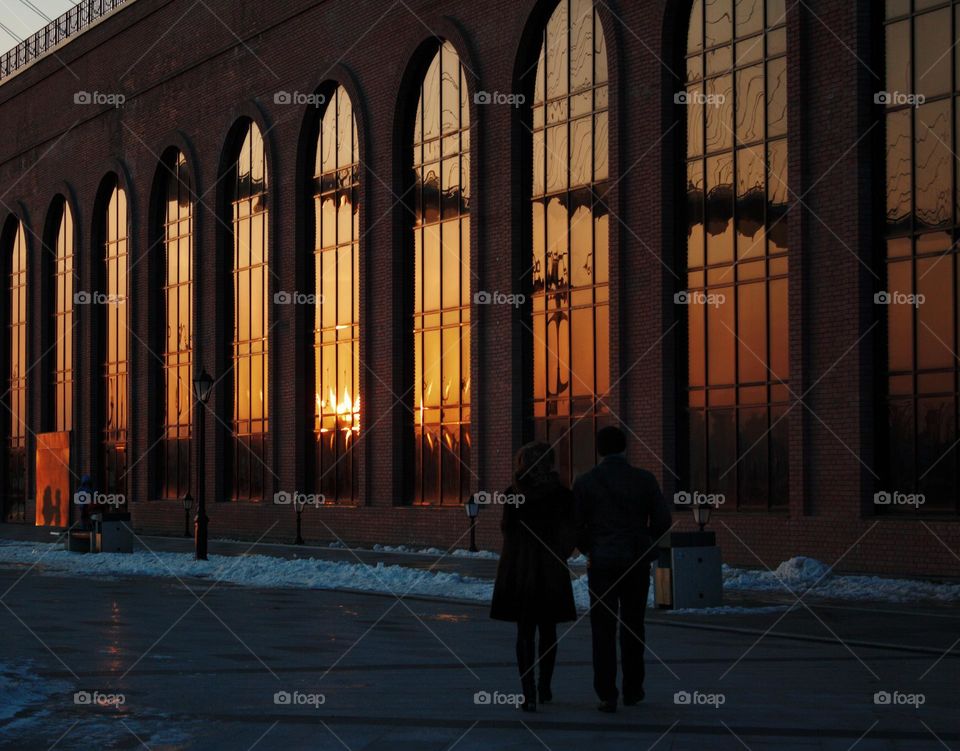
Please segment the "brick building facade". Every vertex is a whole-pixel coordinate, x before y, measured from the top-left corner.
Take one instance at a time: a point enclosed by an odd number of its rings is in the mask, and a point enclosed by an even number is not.
[[[557,0],[378,0],[295,0],[266,4],[225,0],[130,0],[79,35],[0,82],[0,218],[6,260],[16,219],[23,223],[26,247],[26,364],[45,357],[49,287],[45,286],[52,203],[61,195],[74,214],[74,290],[104,290],[97,250],[104,179],[113,174],[129,204],[128,388],[124,489],[135,528],[142,533],[181,533],[184,513],[179,499],[158,500],[157,402],[164,398],[155,355],[163,262],[156,249],[165,155],[173,148],[186,158],[193,195],[192,364],[219,379],[211,397],[202,470],[193,440],[193,485],[205,483],[212,536],[292,540],[294,513],[270,500],[274,492],[310,493],[313,321],[298,305],[270,305],[266,501],[232,500],[230,357],[231,309],[230,161],[238,146],[238,123],[255,123],[263,137],[268,173],[269,294],[312,291],[314,158],[319,114],[308,96],[343,86],[353,106],[359,155],[359,379],[361,430],[353,454],[358,482],[352,502],[306,509],[303,536],[316,540],[462,547],[468,523],[461,507],[409,504],[411,381],[407,366],[410,343],[410,208],[405,198],[410,131],[424,73],[441,39],[453,45],[463,67],[469,108],[470,268],[473,290],[521,292],[530,238],[529,78]],[[809,555],[852,571],[956,577],[960,571],[958,506],[891,511],[874,503],[876,493],[892,489],[886,425],[886,312],[873,298],[884,286],[884,119],[874,94],[884,88],[884,4],[817,0],[789,6],[779,35],[785,48],[787,189],[789,391],[784,433],[789,481],[784,496],[760,509],[730,503],[712,521],[728,563],[774,566],[793,555]],[[609,183],[609,389],[603,404],[631,431],[630,457],[657,474],[667,495],[691,489],[686,408],[688,309],[673,297],[684,288],[688,119],[675,94],[684,90],[691,4],[680,0],[613,0],[594,4],[606,44]],[[529,343],[521,307],[474,304],[470,312],[470,491],[499,489],[509,484],[512,454],[529,436]],[[78,305],[73,310],[71,487],[102,464],[104,325],[94,306]],[[49,406],[43,366],[25,372],[26,521],[36,518],[36,449]],[[482,511],[477,538],[482,549],[499,547],[498,511]],[[494,96],[486,103],[479,92],[527,96],[527,104]],[[678,506],[679,526],[690,526],[689,511]]]

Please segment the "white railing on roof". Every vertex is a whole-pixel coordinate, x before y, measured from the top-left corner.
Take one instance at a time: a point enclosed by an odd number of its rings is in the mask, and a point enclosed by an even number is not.
[[[0,81],[6,78],[70,38],[76,35],[103,16],[131,0],[82,0],[63,14],[21,42],[15,47],[0,57]]]

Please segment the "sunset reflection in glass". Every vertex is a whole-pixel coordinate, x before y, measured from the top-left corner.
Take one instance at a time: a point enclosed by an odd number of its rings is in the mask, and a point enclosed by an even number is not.
[[[103,218],[104,226],[105,299],[103,300],[106,323],[104,370],[104,383],[103,492],[125,494],[127,458],[127,347],[128,343],[127,266],[129,221],[127,195],[119,185],[115,185],[110,195]]]
[[[73,313],[74,297],[74,253],[75,231],[73,215],[68,203],[61,198],[55,234],[52,239],[53,263],[51,281],[52,325],[49,333],[50,339],[44,351],[53,350],[51,385],[54,394],[52,418],[50,428],[58,432],[71,430],[73,423],[73,355],[74,333]]]
[[[470,161],[470,120],[468,92],[464,71],[454,47],[445,41],[436,52],[422,82],[414,127],[413,149],[414,239],[414,463],[412,499],[414,504],[452,505],[461,503],[469,494],[470,468]]]
[[[4,238],[3,257],[9,258],[8,275],[9,307],[8,340],[9,366],[6,404],[10,412],[5,469],[6,478],[4,508],[4,519],[8,521],[23,521],[25,517],[26,483],[26,447],[27,431],[26,386],[28,369],[27,354],[27,246],[24,226],[22,222],[17,221],[12,237]]]
[[[788,404],[789,362],[786,9],[785,0],[694,0],[688,32],[685,100],[687,169],[686,175],[688,372],[689,486],[698,491],[725,494],[727,508],[767,509],[789,503]]]
[[[532,190],[532,279],[533,413],[536,438],[554,444],[560,475],[568,482],[595,463],[595,433],[609,411],[599,400],[606,397],[610,387],[609,312],[609,212],[606,202],[609,187],[607,51],[602,28],[592,0],[561,0],[545,27],[535,79],[532,118],[533,175]]]
[[[161,498],[180,499],[190,490],[190,479],[192,423],[192,353],[193,325],[192,321],[193,217],[192,182],[184,155],[178,151],[165,162],[166,179],[164,202],[163,238],[165,247],[164,310],[166,320],[163,369],[164,395],[163,442],[161,480]]]
[[[887,411],[886,480],[891,491],[924,494],[924,513],[960,511],[958,437],[958,416],[960,328],[958,241],[960,226],[960,159],[960,59],[955,34],[960,25],[960,2],[936,3],[916,1],[912,13],[909,2],[888,3],[884,30],[886,50],[886,91],[891,93],[885,104],[886,146],[886,242],[883,251],[889,305],[884,306],[887,334]],[[913,506],[888,506],[883,509],[917,513]]]
[[[314,263],[316,302],[314,316],[315,395],[314,420],[315,453],[314,458],[315,487],[327,502],[355,503],[358,488],[356,463],[352,451],[360,433],[359,285],[360,201],[360,160],[357,127],[349,94],[341,85],[329,98],[320,123],[314,177],[315,244]]]
[[[269,314],[268,296],[269,292],[268,242],[269,220],[267,205],[268,180],[264,141],[257,124],[249,122],[235,167],[232,200],[234,311],[233,369],[233,412],[234,449],[233,458],[234,500],[261,500],[268,486],[268,459],[266,455],[266,441],[269,424],[268,361]]]

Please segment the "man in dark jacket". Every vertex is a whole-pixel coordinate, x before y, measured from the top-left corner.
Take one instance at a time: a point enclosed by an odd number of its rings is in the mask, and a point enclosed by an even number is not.
[[[588,558],[588,580],[591,603],[590,613],[593,649],[594,687],[601,702],[598,708],[605,712],[615,712],[618,698],[617,679],[617,626],[619,620],[624,706],[632,706],[643,700],[645,631],[644,622],[650,579],[650,562],[656,558],[658,542],[671,528],[670,510],[653,475],[628,463],[625,457],[626,439],[622,431],[614,427],[605,427],[597,433],[597,446],[601,461],[596,467],[577,478],[573,487],[576,502],[578,525],[578,547]]]

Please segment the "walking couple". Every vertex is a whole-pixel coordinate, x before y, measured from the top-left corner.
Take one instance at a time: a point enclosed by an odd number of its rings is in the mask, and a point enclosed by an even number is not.
[[[505,505],[501,525],[504,540],[492,599],[491,618],[518,623],[516,650],[524,699],[522,710],[531,711],[553,699],[551,684],[557,655],[557,623],[577,620],[568,560],[576,547],[587,557],[595,691],[600,699],[599,711],[615,713],[620,695],[617,685],[617,634],[619,626],[623,705],[632,706],[644,700],[644,620],[650,580],[650,562],[655,559],[658,542],[671,526],[669,508],[653,475],[626,462],[626,438],[620,429],[608,426],[597,433],[598,465],[576,479],[571,492],[556,474],[553,448],[542,442],[529,443],[516,455],[513,482],[507,492],[523,498],[521,503]]]

